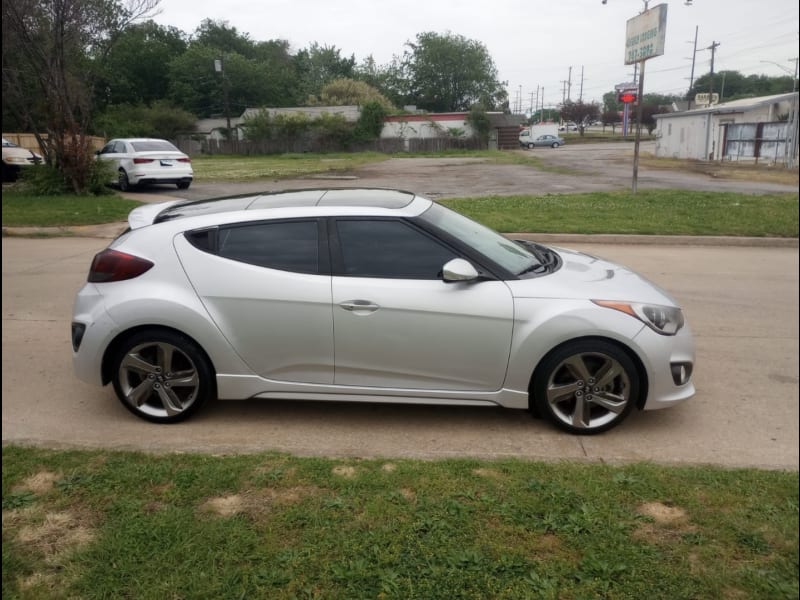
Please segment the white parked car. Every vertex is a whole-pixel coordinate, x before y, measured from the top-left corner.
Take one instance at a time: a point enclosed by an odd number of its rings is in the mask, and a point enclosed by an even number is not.
[[[6,138],[2,138],[2,181],[15,181],[20,173],[20,169],[28,166],[40,164],[43,162],[42,156],[37,153],[17,145]]]
[[[130,139],[112,139],[100,150],[95,153],[99,159],[113,162],[117,172],[116,182],[122,191],[127,191],[139,185],[154,184],[175,184],[180,189],[188,189],[193,179],[193,172],[190,158],[167,140],[147,138],[134,138]]]
[[[112,384],[124,407],[141,418],[162,423],[183,420],[210,399],[295,399],[505,407],[531,410],[573,433],[597,433],[618,425],[634,410],[669,407],[693,396],[694,341],[676,301],[664,291],[625,267],[582,253],[529,242],[515,242],[432,201],[407,192],[367,189],[297,191],[204,201],[178,201],[140,206],[130,213],[129,229],[93,258],[87,282],[77,294],[72,317],[73,366],[80,379],[98,385]]]

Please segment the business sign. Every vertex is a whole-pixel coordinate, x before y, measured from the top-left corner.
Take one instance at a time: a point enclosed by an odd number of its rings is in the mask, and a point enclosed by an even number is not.
[[[667,4],[660,4],[627,21],[626,34],[625,65],[631,64],[643,61],[664,54],[667,8]]]
[[[719,103],[719,93],[708,94],[710,93],[698,93],[695,97],[695,105],[711,105]]]

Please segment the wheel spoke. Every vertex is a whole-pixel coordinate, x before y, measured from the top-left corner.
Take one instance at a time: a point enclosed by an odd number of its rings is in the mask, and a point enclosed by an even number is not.
[[[183,411],[183,406],[181,401],[173,390],[160,386],[157,392],[168,415],[173,416],[179,414]]]
[[[597,386],[602,388],[612,383],[614,379],[623,373],[623,370],[620,364],[612,360],[607,360],[605,364],[599,369],[596,375],[597,382]]]
[[[564,362],[564,365],[577,380],[587,381],[591,376],[591,375],[583,359],[583,355],[574,355]]]
[[[156,373],[156,366],[147,361],[139,354],[130,353],[126,355],[121,364],[121,368],[139,373],[145,375],[153,373]]]
[[[627,403],[627,399],[625,397],[607,392],[593,393],[593,403],[606,409],[616,414],[620,414],[624,409]]]
[[[158,348],[158,358],[159,366],[166,372],[171,370],[171,366],[172,364],[174,347],[170,345],[164,344],[159,344],[157,348]]]
[[[574,411],[572,417],[572,425],[581,428],[586,428],[590,426],[591,420],[591,407],[589,402],[587,402],[583,396],[579,397],[576,397],[576,402]]]
[[[129,392],[126,397],[127,401],[133,406],[140,407],[149,397],[152,390],[152,382],[146,379],[145,379]]]
[[[168,379],[169,383],[174,387],[197,387],[199,383],[199,379],[196,370],[186,370],[174,373],[173,373],[172,377]]]
[[[573,397],[578,388],[577,382],[572,382],[568,384],[551,384],[547,391],[547,396],[548,402],[552,405],[571,398]]]

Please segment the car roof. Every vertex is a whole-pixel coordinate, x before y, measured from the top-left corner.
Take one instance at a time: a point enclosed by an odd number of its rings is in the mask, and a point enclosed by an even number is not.
[[[306,189],[276,192],[172,203],[158,212],[152,222],[157,223],[171,220],[243,211],[296,208],[326,207],[331,208],[364,208],[390,210],[399,210],[409,207],[417,197],[414,193],[405,191],[379,188],[335,188],[331,189]]]

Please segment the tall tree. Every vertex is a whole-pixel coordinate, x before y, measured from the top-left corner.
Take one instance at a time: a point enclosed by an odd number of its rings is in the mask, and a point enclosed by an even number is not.
[[[3,110],[14,114],[19,124],[37,135],[40,147],[48,163],[57,168],[74,191],[81,192],[86,189],[93,162],[90,139],[88,134],[94,108],[94,92],[98,71],[122,31],[135,20],[149,16],[157,6],[160,0],[129,0],[124,4],[111,0],[2,0],[2,48]]]
[[[169,66],[172,61],[184,53],[187,47],[186,34],[174,27],[160,26],[151,20],[128,27],[120,36],[118,41],[110,51],[103,67],[101,78],[98,84],[97,101],[99,107],[124,103],[150,105],[155,101],[167,98],[169,89]]]
[[[440,34],[433,32],[425,32],[417,35],[415,42],[409,42],[402,58],[396,57],[390,75],[393,80],[390,84],[403,103],[415,104],[420,108],[433,112],[466,111],[477,102],[491,110],[505,102],[507,94],[498,79],[497,69],[487,49],[481,42],[450,33]]]
[[[295,66],[300,82],[300,88],[305,97],[319,95],[325,85],[337,79],[353,78],[356,63],[354,55],[343,57],[340,50],[334,46],[324,46],[314,42],[306,49],[300,50],[295,57]]]

